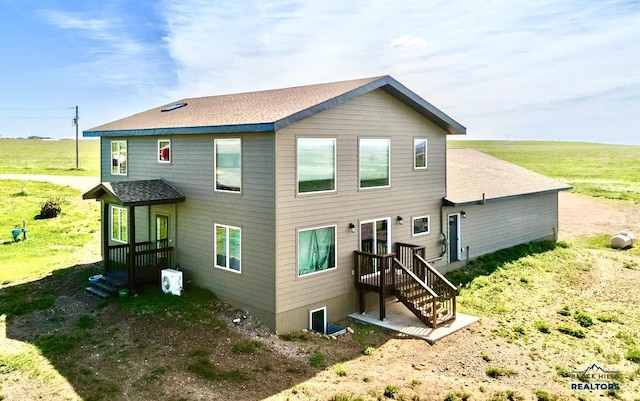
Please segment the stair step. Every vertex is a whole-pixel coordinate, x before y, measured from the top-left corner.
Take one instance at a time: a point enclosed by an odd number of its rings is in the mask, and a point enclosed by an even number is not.
[[[86,291],[90,293],[90,294],[98,297],[102,299],[104,299],[110,297],[110,294],[103,291],[97,288],[93,287],[86,287]]]
[[[103,275],[102,280],[109,285],[117,289],[119,288],[123,288],[127,286],[127,284],[126,280],[123,280],[116,278],[108,276],[104,276]]]
[[[114,294],[119,291],[118,290],[117,288],[107,283],[102,281],[97,281],[99,282],[92,283],[94,287],[97,287],[97,289],[101,290],[110,294]]]

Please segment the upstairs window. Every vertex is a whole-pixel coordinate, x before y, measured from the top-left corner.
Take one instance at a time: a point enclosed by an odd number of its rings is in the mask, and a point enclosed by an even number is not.
[[[117,242],[126,243],[128,236],[128,213],[127,209],[122,207],[112,206],[111,211],[111,239]]]
[[[127,175],[127,141],[111,141],[111,174],[116,175]]]
[[[427,139],[414,139],[414,169],[427,169]]]
[[[214,142],[215,173],[215,190],[218,191],[239,193],[241,190],[241,138],[233,138],[231,139],[216,139]]]
[[[390,139],[359,139],[359,184],[360,188],[386,187],[390,186]]]
[[[241,271],[241,229],[237,227],[215,224],[215,254],[216,258],[215,263],[216,267],[225,269],[240,273]]]
[[[171,141],[169,140],[158,140],[158,162],[161,163],[170,163],[171,161]]]
[[[332,138],[299,138],[297,149],[297,173],[298,193],[324,192],[336,190],[336,139]]]

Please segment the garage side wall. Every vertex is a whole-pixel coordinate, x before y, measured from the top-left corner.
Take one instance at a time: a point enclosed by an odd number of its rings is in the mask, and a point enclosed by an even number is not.
[[[534,241],[556,239],[558,228],[558,196],[557,192],[541,194],[528,195],[502,200],[488,201],[484,204],[469,205],[461,207],[443,207],[443,228],[448,223],[448,215],[464,211],[464,218],[460,218],[460,241],[462,260],[458,263],[446,266],[444,270],[452,270],[472,259],[503,249]]]

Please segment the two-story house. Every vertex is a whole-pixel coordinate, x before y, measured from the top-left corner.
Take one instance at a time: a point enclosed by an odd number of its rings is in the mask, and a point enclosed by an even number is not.
[[[159,282],[159,268],[178,266],[190,283],[210,289],[222,299],[260,318],[273,329],[281,332],[309,327],[323,331],[328,320],[338,320],[363,307],[372,297],[365,290],[378,290],[383,312],[386,286],[421,280],[428,287],[435,278],[416,266],[434,259],[439,266],[447,265],[448,212],[459,217],[455,202],[443,202],[447,194],[447,135],[465,135],[466,128],[389,76],[230,95],[184,99],[85,131],[85,137],[101,137],[101,184],[83,196],[102,202],[104,275],[122,273],[129,287],[148,281]],[[433,316],[432,324],[455,316],[455,304],[425,306],[429,288],[420,305],[407,297],[406,303],[417,314]],[[419,253],[420,261],[411,257]]]

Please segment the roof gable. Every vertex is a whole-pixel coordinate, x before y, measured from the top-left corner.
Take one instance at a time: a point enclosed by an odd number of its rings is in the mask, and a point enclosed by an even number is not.
[[[83,199],[106,199],[111,203],[116,203],[125,206],[135,206],[159,204],[173,203],[185,200],[185,196],[173,187],[163,179],[156,179],[152,180],[144,180],[113,182],[103,182],[87,192],[83,195]]]
[[[466,128],[389,76],[383,76],[346,81],[254,92],[183,99],[84,131],[85,137],[108,136],[154,135],[248,132],[274,132],[289,125],[377,89],[385,90],[450,134],[466,134]]]

